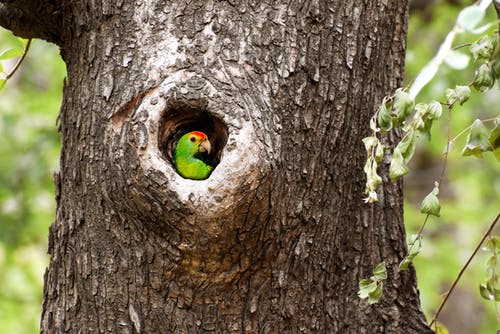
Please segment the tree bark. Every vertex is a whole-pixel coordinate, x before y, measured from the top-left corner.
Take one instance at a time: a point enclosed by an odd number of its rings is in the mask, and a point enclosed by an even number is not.
[[[60,118],[62,143],[61,168],[56,177],[57,216],[49,235],[50,266],[46,274],[41,329],[43,333],[78,332],[175,333],[430,333],[420,308],[414,270],[398,272],[398,264],[406,253],[401,184],[389,182],[384,164],[385,185],[379,191],[379,204],[363,204],[365,154],[361,139],[369,133],[369,119],[384,96],[402,84],[408,1],[253,1],[100,1],[52,1],[60,24],[40,32],[39,24],[19,24],[11,14],[8,26],[24,36],[48,36],[60,45],[68,72]],[[172,149],[181,133],[198,128],[207,132],[215,146],[217,166],[209,179],[202,181],[185,180],[175,172],[171,159]],[[381,302],[372,306],[357,297],[359,279],[369,277],[375,264],[384,260],[389,270]],[[2,12],[21,9],[27,17],[33,17],[31,2],[9,1],[0,6]]]

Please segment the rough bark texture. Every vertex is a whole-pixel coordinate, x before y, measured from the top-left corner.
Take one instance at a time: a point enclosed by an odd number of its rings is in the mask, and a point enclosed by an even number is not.
[[[44,333],[72,332],[181,333],[430,333],[420,309],[414,271],[398,273],[397,266],[406,253],[401,184],[388,182],[381,188],[377,205],[363,204],[365,151],[360,140],[368,133],[368,121],[384,95],[393,91],[402,82],[408,1],[372,0],[246,1],[103,1],[46,1],[57,8],[57,29],[40,30],[37,24],[27,24],[17,32],[25,36],[49,36],[59,44],[69,71],[60,118],[63,147],[60,172],[56,177],[58,209],[49,237],[50,266],[46,274],[41,329]],[[184,180],[176,173],[168,156],[180,132],[201,126],[217,140],[220,163],[208,180],[200,181]],[[383,259],[389,273],[381,303],[372,306],[357,297],[358,283]],[[0,4],[0,13],[23,10],[25,14],[44,1],[5,1]],[[16,31],[22,24],[13,20],[0,22]]]

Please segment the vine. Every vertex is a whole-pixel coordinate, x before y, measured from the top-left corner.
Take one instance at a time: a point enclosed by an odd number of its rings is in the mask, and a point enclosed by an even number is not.
[[[443,107],[447,107],[447,141],[445,147],[441,172],[439,180],[435,181],[433,189],[423,200],[420,207],[420,212],[425,214],[425,218],[417,234],[411,236],[408,245],[408,255],[400,262],[399,271],[407,270],[414,259],[422,250],[423,233],[430,216],[440,217],[439,189],[443,181],[448,162],[448,154],[456,140],[467,133],[466,143],[461,152],[462,156],[474,156],[480,158],[487,152],[492,152],[500,162],[500,115],[490,119],[478,119],[451,139],[451,117],[453,108],[457,105],[462,105],[469,100],[472,88],[479,92],[483,93],[491,89],[500,78],[500,53],[499,30],[490,36],[486,34],[473,43],[466,43],[453,47],[453,42],[456,36],[463,33],[482,34],[499,21],[479,26],[493,0],[483,0],[474,5],[464,8],[459,14],[453,29],[449,32],[434,58],[423,68],[412,83],[407,87],[397,89],[393,95],[385,97],[370,121],[371,135],[362,139],[368,156],[363,170],[366,174],[365,203],[374,203],[378,201],[377,189],[384,182],[378,173],[378,164],[386,157],[390,157],[389,177],[392,181],[397,180],[409,173],[408,164],[414,154],[418,138],[423,136],[430,140],[430,132],[434,122],[442,118]],[[492,230],[499,218],[500,213],[493,221],[471,256],[458,275],[454,283],[443,299],[431,322],[438,331],[437,319],[442,308],[465,270],[483,244],[491,254],[487,264],[487,280],[480,285],[480,293],[483,298],[496,302],[500,301],[500,289],[496,289],[500,282],[500,276],[497,270],[497,257],[500,252],[500,238],[491,236]],[[423,87],[432,80],[441,65],[446,62],[452,67],[462,69],[467,66],[470,57],[476,65],[474,76],[470,83],[445,89],[443,101],[432,100],[426,103],[415,103],[415,99]],[[367,298],[370,304],[377,303],[383,296],[383,282],[387,277],[385,270],[385,262],[381,262],[374,269],[371,277],[363,279],[359,282],[359,298]],[[394,148],[385,145],[385,136],[392,131],[403,131],[403,136]],[[500,0],[495,0],[494,6],[500,19]],[[457,51],[469,47],[470,56]]]

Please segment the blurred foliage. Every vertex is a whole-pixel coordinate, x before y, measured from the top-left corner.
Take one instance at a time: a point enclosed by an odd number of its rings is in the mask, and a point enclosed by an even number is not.
[[[55,216],[55,206],[52,173],[58,169],[60,144],[56,124],[61,98],[65,68],[55,46],[36,39],[25,62],[0,94],[0,283],[0,333],[38,333],[42,293],[43,276],[48,260],[46,253],[48,228]],[[441,186],[440,198],[442,207],[439,218],[432,217],[425,232],[422,251],[415,260],[423,307],[429,319],[439,302],[441,293],[445,292],[489,224],[499,210],[500,166],[491,154],[486,154],[483,159],[460,156],[465,139],[463,135],[450,153],[446,183]],[[406,74],[408,81],[415,77],[419,70],[433,57],[446,34],[453,26],[458,12],[471,1],[418,1],[424,4],[411,13],[409,31]],[[418,148],[410,172],[405,179],[406,204],[405,217],[409,235],[416,232],[425,217],[419,211],[420,203],[439,177],[446,140],[446,118],[444,114],[439,126],[434,127],[431,141]],[[478,313],[474,314],[447,314],[447,308],[457,312],[456,305],[446,305],[440,319],[454,334],[452,322],[465,321],[475,326],[470,333],[494,333],[499,327],[495,314],[495,306],[479,297],[479,284],[484,280],[486,255],[475,259],[459,285],[458,295],[472,295],[472,302],[469,297],[463,302],[477,304]],[[477,118],[490,118],[499,114],[500,90],[495,88],[486,94],[475,92],[464,106],[454,108],[451,117],[452,137],[468,126]],[[417,98],[417,102],[443,98],[445,88],[470,82],[473,75],[472,71],[457,71],[443,66],[436,77]],[[16,43],[14,38],[8,31],[0,30],[0,46],[6,48]],[[474,41],[478,36],[465,36],[461,43]],[[13,65],[14,61],[3,62],[5,69]],[[463,326],[460,334],[468,334]],[[494,13],[490,12],[490,19],[495,20]]]
[[[48,227],[55,217],[54,187],[52,173],[58,169],[60,143],[56,125],[56,121],[62,96],[63,79],[65,75],[65,66],[60,58],[56,47],[36,39],[25,61],[0,93],[0,297],[0,333],[38,333],[41,306],[43,275],[48,262],[47,249]],[[17,45],[16,38],[7,30],[0,30],[0,41],[1,51]],[[16,59],[1,62],[7,71],[14,66]]]
[[[440,194],[441,209],[440,217],[431,217],[424,233],[423,249],[414,261],[417,272],[423,310],[430,319],[441,299],[441,295],[446,291],[500,209],[500,165],[492,154],[485,154],[483,159],[460,156],[467,136],[463,135],[456,142],[449,155],[445,182],[441,185]],[[483,300],[479,293],[479,284],[485,280],[487,252],[480,252],[466,272],[454,294],[456,298],[447,303],[440,317],[441,322],[447,326],[451,333],[495,333],[500,326],[495,313],[495,303]],[[406,82],[412,80],[423,66],[434,56],[447,33],[453,27],[458,13],[464,7],[470,5],[472,1],[437,1],[411,13],[410,18],[406,67]],[[442,155],[446,147],[447,121],[448,116],[446,111],[438,126],[434,126],[431,141],[422,140],[423,146],[418,147],[410,172],[405,178],[405,220],[409,235],[417,232],[426,217],[418,212],[421,201],[432,189],[440,174],[443,162]],[[473,90],[469,101],[462,106],[456,106],[451,113],[451,137],[455,136],[470,125],[476,118],[487,119],[500,115],[500,88],[498,83],[491,91],[484,93]],[[467,69],[458,71],[443,65],[437,75],[417,97],[417,103],[436,99],[443,101],[445,88],[471,83],[474,74],[470,63]],[[468,34],[460,37],[455,45],[477,41],[480,36]],[[497,19],[494,9],[490,8],[486,22],[493,22]],[[488,33],[492,33],[499,28],[494,24]],[[467,315],[471,307],[477,312]]]

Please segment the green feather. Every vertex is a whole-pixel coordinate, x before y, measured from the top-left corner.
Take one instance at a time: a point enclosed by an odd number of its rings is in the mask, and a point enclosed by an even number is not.
[[[194,131],[183,135],[178,142],[174,154],[174,162],[178,173],[183,177],[188,179],[201,180],[207,179],[213,169],[213,167],[204,162],[202,158],[204,147],[200,148],[201,143],[208,140],[206,135],[202,132],[198,131]],[[208,151],[203,153],[209,153]]]

